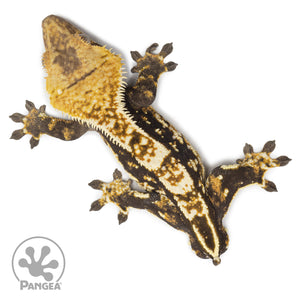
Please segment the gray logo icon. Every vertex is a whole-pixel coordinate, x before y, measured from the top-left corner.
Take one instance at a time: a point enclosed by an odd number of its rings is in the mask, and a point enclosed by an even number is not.
[[[31,260],[31,263],[27,263],[29,262],[24,258],[20,259],[19,262],[19,266],[22,267],[28,268],[30,274],[35,277],[42,276],[43,276],[46,281],[51,281],[53,278],[53,274],[49,272],[44,272],[44,269],[50,268],[55,269],[57,268],[59,264],[57,260],[51,260],[48,264],[42,265],[44,258],[49,254],[51,250],[48,246],[43,246],[40,257],[38,261],[35,261],[34,254],[35,251],[33,247],[27,247],[26,249],[26,253]]]
[[[20,289],[30,289],[34,290],[41,289],[47,290],[60,289],[61,285],[60,280],[64,272],[65,266],[65,258],[62,250],[59,245],[49,238],[41,237],[32,237],[22,242],[16,249],[13,255],[12,262],[12,266],[15,276],[20,283]]]

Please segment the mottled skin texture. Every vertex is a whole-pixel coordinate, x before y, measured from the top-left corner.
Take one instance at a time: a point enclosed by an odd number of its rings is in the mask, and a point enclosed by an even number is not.
[[[137,65],[131,70],[138,73],[138,79],[134,85],[127,87],[123,80],[121,57],[92,41],[73,25],[58,16],[48,16],[43,22],[43,36],[46,50],[43,57],[43,64],[48,74],[46,85],[52,106],[71,116],[74,120],[66,120],[48,116],[45,112],[45,106],[36,109],[33,103],[26,101],[26,107],[29,112],[27,116],[17,113],[11,115],[12,121],[24,123],[24,127],[13,132],[12,139],[19,139],[26,134],[32,135],[30,142],[32,148],[38,145],[41,135],[46,134],[67,141],[76,139],[89,130],[97,131],[131,177],[130,181],[124,181],[120,172],[115,170],[112,183],[105,183],[97,179],[89,183],[91,187],[102,191],[102,197],[91,204],[91,211],[99,210],[108,202],[116,203],[120,210],[118,218],[120,224],[127,220],[130,207],[146,210],[163,220],[173,227],[188,234],[193,249],[201,258],[211,258],[216,265],[220,263],[220,255],[226,251],[228,244],[228,237],[222,221],[233,198],[239,189],[251,184],[257,184],[269,191],[276,191],[275,184],[265,179],[265,173],[269,168],[286,165],[290,159],[284,156],[274,159],[269,156],[276,146],[274,141],[267,142],[261,152],[255,154],[251,145],[246,144],[244,148],[245,158],[238,160],[236,164],[218,166],[206,177],[203,165],[197,152],[180,133],[149,105],[155,100],[158,79],[162,73],[174,70],[177,65],[172,62],[164,63],[164,58],[172,52],[172,44],[166,44],[158,54],[153,53],[158,45],[154,44],[148,47],[144,56],[134,50],[131,54]],[[131,186],[131,179],[135,180],[144,188],[144,192],[135,191]]]

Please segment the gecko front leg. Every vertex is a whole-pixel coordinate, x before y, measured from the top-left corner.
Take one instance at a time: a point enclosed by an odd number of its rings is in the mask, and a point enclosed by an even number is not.
[[[265,178],[265,174],[268,169],[281,166],[284,166],[288,164],[290,160],[287,156],[281,156],[275,159],[271,158],[270,153],[275,149],[275,141],[269,141],[264,146],[261,152],[255,153],[252,146],[248,144],[246,144],[243,150],[245,155],[245,159],[238,159],[236,164],[228,165],[222,165],[214,169],[210,174],[206,182],[206,188],[210,199],[215,208],[219,222],[221,222],[229,207],[232,200],[240,188],[254,184],[258,184],[267,191],[272,192],[277,191],[276,185],[272,182],[266,179]]]
[[[19,122],[24,124],[24,128],[13,131],[11,138],[17,140],[21,138],[27,134],[32,135],[30,141],[31,149],[38,145],[41,135],[46,134],[59,139],[68,141],[77,139],[89,130],[87,126],[78,122],[74,120],[66,120],[53,117],[46,114],[45,111],[46,106],[44,105],[37,109],[33,103],[27,100],[25,107],[29,112],[26,116],[19,113],[15,113],[9,117],[15,122]]]
[[[157,87],[157,83],[159,78],[162,73],[175,70],[177,64],[173,62],[164,63],[164,58],[168,55],[173,51],[172,43],[165,44],[157,55],[152,52],[159,46],[155,43],[146,49],[145,57],[136,51],[132,51],[131,54],[133,60],[137,62],[137,65],[130,70],[134,73],[138,73],[138,78],[134,86],[126,88],[126,99],[134,109],[139,109],[151,105],[155,99]]]

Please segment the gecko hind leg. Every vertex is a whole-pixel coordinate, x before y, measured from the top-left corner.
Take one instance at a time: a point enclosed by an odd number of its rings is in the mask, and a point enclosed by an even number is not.
[[[122,180],[122,175],[120,171],[116,169],[113,174],[113,181],[110,183],[105,183],[100,180],[94,180],[89,184],[92,188],[103,191],[101,198],[93,202],[90,209],[92,211],[98,211],[106,204],[110,202],[118,206],[119,208],[118,220],[120,224],[126,221],[128,217],[129,208],[145,209],[146,210],[163,220],[176,229],[189,233],[184,220],[182,219],[177,207],[165,196],[155,192],[141,192],[131,189],[132,180],[126,181]]]
[[[16,130],[12,133],[11,138],[12,139],[18,140],[27,134],[31,135],[30,144],[32,148],[36,147],[39,143],[41,135],[46,134],[66,141],[70,140],[74,140],[78,138],[88,131],[90,129],[88,127],[74,120],[66,120],[53,117],[50,116],[45,113],[46,106],[42,105],[38,110],[33,103],[27,100],[25,107],[29,112],[26,116],[19,113],[15,113],[9,117],[15,122],[24,123],[24,128]]]
[[[135,51],[131,51],[131,55],[133,59],[137,64],[137,65],[133,67],[131,71],[134,73],[138,73],[138,78],[134,86],[126,88],[126,99],[134,109],[139,109],[151,105],[155,99],[157,87],[157,83],[159,78],[162,73],[175,70],[177,64],[173,62],[164,63],[164,58],[170,54],[173,50],[172,43],[165,44],[161,50],[158,54],[152,53],[159,45],[155,43],[148,47],[144,56],[142,56],[139,52]]]
[[[229,207],[232,200],[240,188],[254,184],[258,184],[267,191],[272,192],[277,191],[276,185],[272,182],[266,179],[265,176],[266,171],[271,168],[287,165],[291,159],[286,156],[281,156],[274,159],[270,157],[271,152],[275,149],[275,141],[269,141],[264,146],[261,152],[255,153],[252,146],[248,144],[246,144],[243,150],[245,157],[244,159],[238,159],[236,164],[228,165],[222,165],[214,169],[207,178],[206,184],[206,188],[211,201],[215,208],[218,218],[220,222],[228,210]]]
[[[118,221],[119,219],[119,225],[127,220],[129,208],[144,209],[158,217],[176,229],[185,232],[189,237],[191,246],[198,256],[204,258],[208,258],[199,247],[199,243],[196,239],[192,228],[190,222],[182,218],[182,214],[179,208],[170,201],[165,195],[154,192],[139,192],[131,189],[131,180],[123,182],[121,173],[116,169],[113,175],[114,180],[110,183],[105,183],[99,180],[92,181],[89,185],[93,188],[102,191],[102,197],[91,204],[91,211],[98,211],[109,202],[116,204],[119,208]],[[223,231],[223,238],[226,245],[228,244],[228,238],[224,229]],[[214,264],[220,264],[220,259],[215,257]]]

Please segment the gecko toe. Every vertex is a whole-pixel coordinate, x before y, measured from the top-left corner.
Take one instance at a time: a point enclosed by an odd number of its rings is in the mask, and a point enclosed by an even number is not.
[[[152,55],[153,51],[155,51],[157,49],[158,45],[157,43],[153,43],[153,44],[149,46],[146,50],[146,53],[151,53]]]
[[[276,159],[275,160],[278,164],[280,166],[284,166],[288,164],[291,160],[291,159],[286,156],[281,156]]]
[[[30,141],[31,149],[32,149],[38,145],[39,143],[39,139],[37,139],[33,137],[31,137]]]
[[[167,71],[171,71],[175,70],[178,65],[178,64],[171,61],[171,62],[166,63],[165,66],[167,70]]]
[[[13,114],[10,116],[9,116],[13,121],[18,123],[22,123],[25,116],[19,113],[15,113]]]
[[[91,186],[93,189],[102,190],[104,183],[100,180],[94,180],[87,185]]]
[[[172,53],[173,49],[173,45],[172,43],[168,43],[164,45],[161,50],[159,54],[161,56],[165,58],[167,56],[171,53]]]
[[[18,129],[20,130],[15,130],[12,134],[10,138],[13,139],[18,140],[22,138],[24,135],[25,137],[25,134],[23,130],[24,129]]]
[[[122,179],[122,174],[118,169],[115,169],[114,173],[113,171],[113,178],[114,180],[121,179]]]
[[[119,225],[120,225],[126,221],[127,221],[128,217],[128,213],[124,213],[121,209],[118,215],[118,217]]]
[[[91,204],[90,211],[99,211],[104,205],[99,202],[101,201],[97,200],[95,201]]]
[[[243,149],[244,154],[247,155],[245,154],[250,154],[254,152],[253,146],[247,143],[246,143]]]
[[[274,182],[267,180],[265,180],[265,183],[263,187],[266,191],[271,192],[276,192],[278,191],[276,186]]]
[[[137,51],[131,51],[130,54],[131,52],[131,56],[133,60],[137,62],[141,57],[142,59],[142,55]]]
[[[33,102],[32,102],[28,100],[26,100],[25,106],[28,111],[30,112],[34,109],[36,109],[36,108]]]
[[[270,153],[273,152],[276,146],[275,141],[268,141],[264,146],[262,150],[262,152]]]

